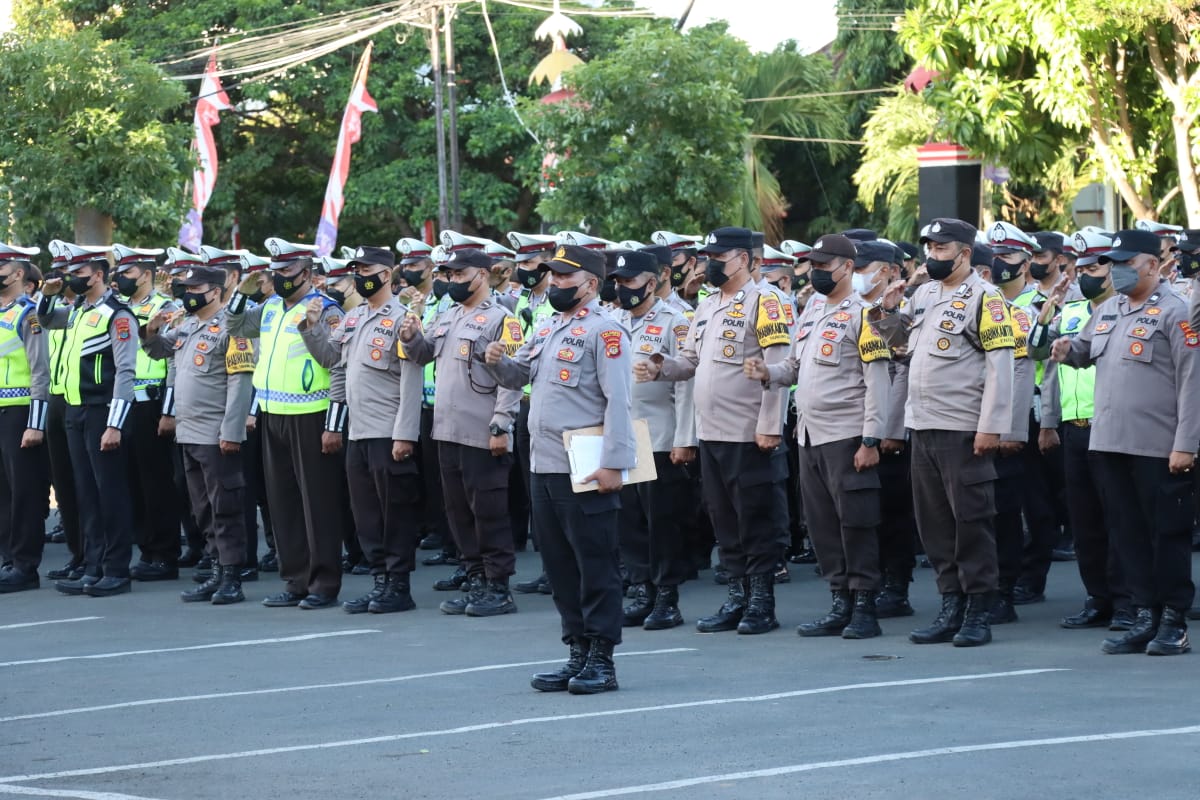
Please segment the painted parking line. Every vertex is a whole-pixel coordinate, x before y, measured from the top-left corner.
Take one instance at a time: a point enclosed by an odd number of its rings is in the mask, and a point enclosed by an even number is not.
[[[296,636],[214,643],[171,648],[164,648],[53,657],[6,662],[0,662],[0,667],[11,667],[55,663],[68,661],[108,659],[143,655],[194,651],[210,649],[231,648],[307,641],[328,638],[380,633],[378,629],[360,629],[354,630],[307,634]]]
[[[763,769],[702,776],[650,784],[645,784],[553,796],[542,800],[590,800],[683,789],[709,784],[778,777],[820,770],[867,766],[876,764],[980,752],[1023,749],[1156,737],[1192,735],[1200,734],[1200,725],[1186,727],[1115,732],[1051,738],[1019,740],[971,745],[962,745],[793,765]]]
[[[99,620],[104,618],[99,616],[87,616],[81,617],[20,623],[0,625],[0,630],[7,630],[49,625],[80,622]]]
[[[725,705],[757,703],[808,696],[875,689],[975,681],[1028,676],[1069,671],[1057,668],[1045,668],[991,673],[955,675],[831,686],[760,695],[709,699],[676,703],[605,710],[491,722],[450,728],[234,752],[183,757],[154,761],[44,773],[0,777],[0,784],[90,776],[239,759],[354,747],[416,739],[460,735],[501,729],[597,718],[639,715],[678,710]]]
[[[153,798],[110,792],[97,792],[84,790],[66,789],[52,789],[36,787],[29,787],[0,784],[0,795],[18,795],[32,797],[73,798],[80,800],[153,800]]]
[[[553,659],[497,664],[371,679],[290,686],[228,692],[154,698],[85,707],[78,707],[4,717],[0,717],[0,723],[64,716],[147,706],[251,696],[289,693],[387,684],[516,668],[542,666],[562,663],[562,656]],[[637,651],[614,654],[620,658],[661,655],[695,652],[697,648],[670,648],[661,650]]]

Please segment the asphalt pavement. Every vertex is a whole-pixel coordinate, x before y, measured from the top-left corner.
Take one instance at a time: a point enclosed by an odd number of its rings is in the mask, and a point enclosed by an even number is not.
[[[1101,655],[1102,631],[1062,631],[1057,620],[1079,608],[1082,592],[1074,563],[1055,563],[1044,603],[1019,607],[1021,622],[994,628],[995,643],[978,649],[910,645],[907,632],[932,620],[937,602],[930,570],[919,570],[912,594],[917,617],[882,621],[885,636],[871,640],[801,639],[794,627],[826,611],[829,594],[810,566],[792,566],[793,582],[776,588],[782,629],[764,636],[695,633],[694,620],[715,610],[725,594],[708,572],[682,588],[683,627],[657,633],[628,628],[616,662],[621,690],[591,697],[537,693],[528,686],[531,673],[559,664],[566,654],[550,596],[517,595],[519,613],[489,620],[444,616],[436,605],[448,595],[430,587],[450,569],[421,567],[413,577],[417,611],[386,615],[262,608],[260,598],[281,588],[276,574],[245,585],[248,602],[228,607],[181,603],[177,595],[191,580],[136,585],[129,595],[100,599],[60,596],[44,578],[41,590],[0,597],[0,795],[101,800],[215,800],[219,798],[566,798],[961,798],[1195,798],[1200,795],[1200,659]],[[367,591],[370,578],[347,576],[343,599]],[[518,555],[519,578],[537,574],[538,555]],[[43,571],[66,561],[65,547],[49,544]]]

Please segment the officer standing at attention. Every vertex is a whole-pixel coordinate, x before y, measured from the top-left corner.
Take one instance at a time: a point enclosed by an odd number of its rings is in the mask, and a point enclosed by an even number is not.
[[[340,448],[344,414],[330,413],[330,373],[310,355],[299,330],[310,300],[321,297],[324,309],[317,323],[329,332],[339,327],[344,315],[334,302],[313,290],[311,282],[314,252],[311,246],[293,244],[272,237],[265,241],[272,258],[271,267],[274,296],[250,309],[247,293],[257,289],[257,275],[246,278],[228,304],[227,328],[231,336],[259,340],[259,358],[253,380],[263,434],[264,470],[284,591],[263,599],[265,607],[333,608],[341,587],[341,487],[343,479],[336,453]]]
[[[131,499],[128,482],[128,444],[121,441],[133,401],[138,339],[136,318],[108,286],[109,248],[64,244],[60,245],[68,258],[66,266],[70,287],[78,299],[75,307],[59,307],[57,299],[64,285],[61,280],[46,281],[38,311],[38,321],[46,329],[68,328],[61,357],[67,409],[67,430],[85,548],[85,574],[79,579],[56,582],[56,589],[65,594],[101,597],[130,592],[129,568],[132,551]]]
[[[1136,609],[1136,622],[1123,636],[1104,640],[1102,651],[1109,654],[1146,653],[1154,655],[1179,655],[1190,650],[1185,616],[1195,596],[1191,572],[1191,529],[1194,516],[1195,456],[1200,437],[1200,335],[1189,325],[1187,303],[1160,284],[1161,252],[1159,238],[1147,230],[1121,230],[1114,236],[1111,249],[1099,256],[1102,263],[1111,264],[1111,282],[1118,295],[1100,304],[1078,337],[1058,339],[1051,350],[1055,361],[1075,367],[1096,365],[1095,412],[1090,443],[1106,514],[1113,516],[1113,533]]]
[[[144,347],[151,358],[174,359],[173,409],[176,417],[175,440],[180,445],[192,512],[216,559],[212,576],[199,586],[180,595],[184,602],[210,602],[216,606],[242,602],[241,571],[246,561],[245,480],[241,446],[247,434],[245,424],[253,390],[254,352],[250,339],[231,337],[226,329],[227,311],[222,303],[226,271],[217,266],[193,267],[182,280],[185,290],[182,300],[186,316],[177,327],[168,327],[171,311],[160,311],[147,325]]]
[[[511,359],[506,355],[504,342],[489,343],[484,359],[499,384],[516,390],[532,382],[530,415],[532,480],[531,489],[534,527],[561,620],[563,641],[570,647],[570,658],[560,670],[534,675],[534,689],[588,694],[618,689],[612,650],[621,641],[622,619],[617,522],[623,471],[636,466],[631,411],[629,337],[600,307],[597,296],[606,271],[604,254],[581,246],[560,245],[548,265],[553,274],[548,299],[557,312]],[[585,483],[595,482],[599,489],[576,494],[572,491],[569,460],[563,442],[563,431],[604,425],[600,468],[583,478]]]
[[[764,291],[750,274],[752,233],[745,228],[725,227],[710,233],[702,250],[709,255],[706,271],[708,283],[719,289],[700,303],[681,354],[669,359],[659,354],[636,362],[633,373],[638,382],[695,380],[694,398],[704,494],[729,580],[728,598],[715,615],[698,620],[696,629],[705,632],[736,630],[745,634],[763,634],[780,626],[774,612],[773,576],[782,555],[780,544],[786,534],[786,500],[783,482],[787,474],[786,450],[781,447],[787,387],[765,389],[744,379],[743,368],[746,358],[762,358],[769,367],[786,359],[790,338],[783,308],[775,294]]]
[[[956,646],[978,646],[991,641],[989,614],[998,580],[994,520],[994,455],[1012,423],[1013,347],[1012,322],[1003,296],[971,268],[971,254],[977,231],[971,224],[953,218],[937,218],[920,240],[928,246],[927,268],[930,280],[917,289],[904,307],[899,307],[906,285],[898,280],[889,288],[871,320],[890,347],[906,345],[910,356],[905,426],[911,430],[911,471],[916,525],[936,573],[942,608],[931,626],[911,632],[909,640],[919,644],[953,641]]]
[[[41,251],[36,247],[21,247],[0,243],[0,364],[3,368],[3,377],[0,381],[0,559],[6,566],[0,569],[0,594],[39,588],[38,572],[44,548],[43,504],[49,490],[49,466],[47,449],[43,444],[49,398],[49,363],[47,338],[38,321],[34,303],[26,294],[26,285],[35,275],[32,257]]]
[[[856,255],[855,243],[845,236],[836,234],[820,237],[811,253],[815,289],[826,297],[826,303],[806,309],[798,321],[791,357],[769,368],[760,358],[747,358],[743,368],[747,377],[766,383],[800,387],[796,394],[799,482],[807,526],[824,577],[830,584],[833,600],[829,614],[798,627],[801,636],[841,636],[848,639],[872,638],[881,634],[875,612],[875,596],[880,584],[879,557],[876,527],[880,521],[879,445],[887,427],[886,415],[890,384],[888,368],[889,349],[866,321],[869,305],[852,288]]]
[[[408,316],[400,332],[404,356],[416,366],[436,360],[440,403],[435,409],[433,435],[438,445],[442,484],[450,525],[468,580],[468,591],[464,596],[441,603],[441,610],[450,615],[493,616],[516,612],[508,582],[515,570],[515,557],[508,505],[508,483],[512,465],[512,429],[522,391],[500,386],[479,362],[489,344],[500,341],[509,357],[515,354],[524,341],[518,319],[492,295],[489,283],[491,258],[477,250],[456,251],[444,266],[450,277],[449,295],[456,304],[435,319],[432,330],[423,335],[416,317]]]

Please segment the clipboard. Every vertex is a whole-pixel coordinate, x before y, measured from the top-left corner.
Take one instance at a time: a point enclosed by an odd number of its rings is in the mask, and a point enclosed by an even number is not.
[[[657,474],[648,423],[646,419],[634,419],[633,428],[636,447],[635,466],[624,473],[623,484],[630,484],[656,480]],[[602,426],[595,426],[579,429],[563,431],[563,442],[570,462],[573,468],[575,463],[572,445],[575,436],[601,436],[604,430]],[[572,482],[572,489],[576,494],[598,490],[598,483],[594,482],[583,484]]]

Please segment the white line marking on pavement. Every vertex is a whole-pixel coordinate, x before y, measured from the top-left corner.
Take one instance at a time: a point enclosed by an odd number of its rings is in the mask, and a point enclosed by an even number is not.
[[[47,625],[78,622],[98,620],[103,619],[103,617],[97,616],[86,616],[82,617],[61,619],[22,623],[0,625],[0,630],[4,630],[24,628]]]
[[[186,757],[130,764],[70,770],[48,773],[0,777],[0,784],[98,775],[236,759],[350,747],[479,732],[545,723],[639,714],[719,705],[762,702],[806,696],[866,689],[937,684],[1070,671],[1065,669],[1049,668],[978,674],[969,674],[824,687],[763,695],[712,699],[657,705],[529,718],[471,725],[453,728],[395,734],[347,740]]]
[[[543,800],[595,800],[628,795],[681,789],[707,784],[775,777],[819,770],[858,766],[976,752],[1006,750],[1167,736],[1200,734],[1200,725],[1168,729],[1156,729],[1000,742],[984,744],[953,746],[796,765],[691,778],[665,782],[554,796]]]
[[[34,787],[25,787],[0,784],[0,794],[42,797],[74,798],[78,800],[154,800],[150,798],[110,792],[96,792],[83,790],[65,789],[53,789]]]
[[[152,649],[104,653],[87,655],[53,657],[9,662],[0,662],[0,667],[6,667],[52,663],[77,660],[86,660],[107,659],[130,656],[190,651],[306,641],[325,638],[381,633],[378,629],[359,629],[353,630],[299,635],[297,636],[215,643],[171,648]]]
[[[355,687],[386,684],[523,667],[541,666],[560,663],[564,660],[560,657],[555,659],[499,664],[381,678],[330,683],[314,684],[185,696],[155,698],[86,707],[80,707],[5,717],[0,717],[0,723],[62,716],[135,707],[260,695]],[[697,648],[672,648],[659,650],[618,653],[618,657],[625,658],[635,656],[660,655],[694,652]]]

